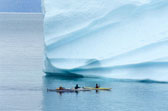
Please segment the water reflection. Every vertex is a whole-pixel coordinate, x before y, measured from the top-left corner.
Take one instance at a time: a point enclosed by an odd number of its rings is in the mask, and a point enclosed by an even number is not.
[[[133,110],[140,111],[149,111],[151,108],[157,110],[168,108],[167,99],[168,101],[168,91],[167,84],[156,84],[136,82],[122,82],[116,81],[112,79],[98,78],[73,77],[73,76],[69,77],[63,76],[57,75],[59,76],[44,76],[43,79],[43,106],[42,110],[45,111],[51,110],[64,111],[83,111],[90,110],[95,111],[110,110],[135,111]],[[102,88],[103,87],[108,87],[112,88],[112,91],[94,91],[96,90],[83,92],[82,91],[78,92],[59,93],[57,92],[47,92],[46,88],[52,89],[59,88],[57,87],[62,86],[66,88],[70,88],[75,87],[76,83],[77,85],[78,83],[81,88],[83,86],[94,87],[96,83],[100,84]]]
[[[88,78],[90,77],[76,76],[67,76],[69,77],[60,75],[52,76],[47,75],[43,77],[44,89],[55,89],[61,86],[67,88],[74,88],[76,84],[80,84],[79,85],[81,88],[86,86],[89,87],[87,86],[91,87],[95,87],[96,82],[97,83],[101,83],[104,84],[106,83],[102,81],[105,81],[101,78],[95,77],[94,78],[92,77]],[[77,94],[80,92],[78,91],[74,92]],[[67,92],[59,92],[59,93],[63,94],[61,93],[65,93]],[[98,89],[97,91],[94,92],[98,93]],[[72,93],[73,92],[69,92],[67,93]]]
[[[43,109],[44,111],[48,111],[48,109],[52,110],[57,109],[58,111],[65,110],[70,110],[65,107],[65,105],[72,107],[71,110],[77,110],[75,109],[77,108],[73,109],[75,108],[72,106],[81,105],[87,107],[83,109],[85,109],[93,103],[89,104],[91,103],[89,102],[91,98],[97,98],[98,101],[102,100],[97,96],[95,95],[99,94],[99,91],[94,91],[96,90],[90,91],[85,91],[67,92],[47,92],[47,88],[50,89],[54,89],[60,87],[58,86],[62,86],[66,88],[71,88],[75,87],[76,84],[79,84],[80,87],[84,87],[86,86],[90,87],[94,87],[96,83],[101,83],[101,86],[105,86],[106,82],[101,78],[87,78],[80,76],[68,76],[70,77],[58,75],[56,76],[44,76],[43,79]]]

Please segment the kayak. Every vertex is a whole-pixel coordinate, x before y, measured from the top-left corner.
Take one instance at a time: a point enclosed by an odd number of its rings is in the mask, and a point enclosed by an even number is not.
[[[84,87],[84,89],[95,90],[111,90],[113,88],[100,88],[88,87]]]
[[[47,89],[47,91],[51,91],[62,92],[71,92],[84,91],[90,91],[90,89],[81,88],[77,89],[65,89],[61,90],[58,88],[54,89]]]
[[[74,90],[66,89],[61,90],[57,89],[47,89],[47,91],[60,92],[74,92]]]

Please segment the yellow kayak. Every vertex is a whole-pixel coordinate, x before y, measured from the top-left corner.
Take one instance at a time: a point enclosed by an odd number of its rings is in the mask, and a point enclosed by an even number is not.
[[[84,87],[85,89],[96,90],[111,90],[113,88],[100,88],[88,87]]]

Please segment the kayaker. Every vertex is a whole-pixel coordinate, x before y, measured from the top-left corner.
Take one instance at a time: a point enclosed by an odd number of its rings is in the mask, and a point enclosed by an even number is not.
[[[75,89],[81,88],[77,85],[79,84],[76,84]]]
[[[96,88],[97,88],[101,87],[97,84],[96,83]]]
[[[64,89],[61,85],[59,88],[59,90],[64,90],[65,88]]]

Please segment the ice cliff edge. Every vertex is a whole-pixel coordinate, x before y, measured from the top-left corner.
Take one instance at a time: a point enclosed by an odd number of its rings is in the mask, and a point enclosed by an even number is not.
[[[60,74],[71,73],[85,75],[90,75],[103,76],[115,78],[140,79],[148,79],[161,80],[168,81],[168,21],[168,1],[164,0],[127,0],[123,1],[113,0],[85,0],[81,1],[75,0],[64,1],[60,0],[49,0],[51,1],[44,0],[45,12],[44,28],[45,34],[45,72],[54,73],[62,73]]]

